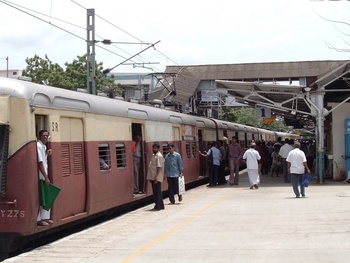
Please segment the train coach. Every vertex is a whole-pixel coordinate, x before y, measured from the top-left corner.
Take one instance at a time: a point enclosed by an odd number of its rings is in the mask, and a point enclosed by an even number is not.
[[[251,141],[265,138],[276,139],[277,134],[270,131],[224,121],[183,114],[158,108],[62,89],[12,79],[0,78],[0,232],[0,259],[4,258],[21,244],[18,240],[34,236],[43,236],[70,223],[79,221],[131,202],[138,198],[145,198],[151,195],[151,188],[146,179],[146,168],[152,153],[152,144],[156,141],[160,143],[163,156],[167,153],[168,143],[172,142],[183,157],[184,171],[187,183],[194,182],[207,174],[206,163],[198,156],[198,150],[208,146],[208,142],[235,135],[244,149]],[[53,204],[51,215],[54,224],[49,226],[38,226],[36,221],[40,202],[39,195],[36,136],[41,129],[49,130],[48,146],[53,152],[48,161],[50,181],[62,190]],[[134,180],[133,173],[132,140],[136,135],[142,136],[142,163],[140,169],[139,183],[142,194],[133,195]],[[108,170],[101,169],[99,163],[102,158],[109,166]],[[168,187],[164,182],[163,191]]]

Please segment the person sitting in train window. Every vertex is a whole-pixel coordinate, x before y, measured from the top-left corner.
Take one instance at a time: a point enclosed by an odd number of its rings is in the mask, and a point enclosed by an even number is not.
[[[38,163],[39,175],[39,180],[43,180],[45,184],[45,185],[49,185],[50,181],[48,175],[48,171],[47,156],[49,156],[53,153],[51,149],[47,149],[46,144],[48,142],[48,138],[49,134],[47,130],[41,130],[39,133],[39,139],[37,142]],[[53,224],[53,222],[50,218],[50,208],[49,210],[45,210],[42,206],[40,206],[38,215],[37,220],[37,225],[40,226],[47,226],[51,224]]]
[[[101,157],[99,160],[100,164],[100,170],[109,170],[110,169],[109,165],[105,162],[105,159],[104,161]]]

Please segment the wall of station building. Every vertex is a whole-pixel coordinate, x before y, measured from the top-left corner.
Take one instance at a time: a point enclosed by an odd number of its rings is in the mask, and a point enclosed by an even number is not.
[[[333,167],[332,171],[334,180],[344,180],[346,177],[346,166],[344,157],[345,153],[345,119],[350,118],[350,103],[345,103],[340,106],[332,112],[332,122],[330,134],[327,135],[332,137],[330,139],[331,144],[330,149],[326,149],[326,154],[328,154],[328,158],[329,162],[331,162]],[[328,103],[327,105],[333,108],[339,104],[336,103]]]

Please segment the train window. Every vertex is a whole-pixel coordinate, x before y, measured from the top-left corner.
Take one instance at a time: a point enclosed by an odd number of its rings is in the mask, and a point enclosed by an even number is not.
[[[116,156],[117,168],[125,168],[126,166],[126,157],[125,144],[123,143],[117,143],[116,146]]]
[[[109,169],[111,168],[110,153],[109,145],[106,143],[102,144],[99,144],[99,156],[100,170],[109,170],[105,168],[104,169],[103,165],[108,165]]]
[[[190,142],[186,142],[186,152],[187,158],[191,158],[191,147]]]
[[[168,143],[166,143],[162,145],[162,148],[163,152],[162,153],[164,158],[169,151]]]
[[[197,151],[196,142],[192,142],[192,154],[193,158],[197,158]]]

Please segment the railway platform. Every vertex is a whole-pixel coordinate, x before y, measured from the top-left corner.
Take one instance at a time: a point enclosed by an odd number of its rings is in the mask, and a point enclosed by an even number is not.
[[[334,181],[326,181],[321,185],[313,181],[307,189],[305,198],[295,198],[291,185],[283,183],[283,178],[272,178],[268,175],[262,175],[260,189],[250,190],[247,175],[243,172],[239,186],[231,186],[227,185],[214,187],[201,186],[186,192],[182,202],[170,206],[168,199],[164,199],[165,211],[150,211],[154,205],[150,205],[78,233],[10,259],[3,262],[84,262],[88,263],[119,262],[143,263],[148,262],[179,262],[183,263],[206,262],[254,262],[284,263],[295,262],[329,262],[346,263],[350,261],[350,186]]]

